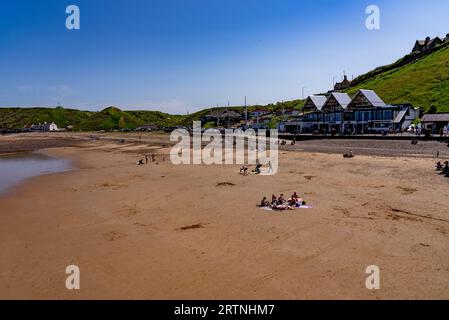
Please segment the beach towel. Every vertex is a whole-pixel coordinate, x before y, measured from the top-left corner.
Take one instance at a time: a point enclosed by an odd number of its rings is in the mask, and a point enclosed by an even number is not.
[[[305,205],[303,206],[297,207],[290,210],[274,210],[273,208],[269,207],[260,207],[261,210],[270,211],[292,211],[296,209],[311,209],[314,207]]]

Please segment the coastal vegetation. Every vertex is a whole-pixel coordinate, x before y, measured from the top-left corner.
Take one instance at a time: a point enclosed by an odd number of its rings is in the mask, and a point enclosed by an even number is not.
[[[445,45],[426,54],[408,55],[389,65],[378,68],[356,78],[346,93],[353,94],[362,88],[374,90],[388,103],[410,103],[415,107],[419,107],[426,112],[438,112],[449,111],[449,46]],[[0,108],[0,129],[17,129],[44,122],[55,122],[59,128],[67,128],[86,131],[99,130],[133,129],[145,124],[153,124],[159,126],[184,126],[191,125],[192,121],[199,120],[206,115],[218,109],[226,109],[226,107],[216,108],[206,108],[200,111],[185,115],[173,115],[158,111],[125,111],[112,106],[100,111],[85,111],[60,107],[54,108]],[[253,105],[247,108],[249,112],[258,109],[264,109],[272,112],[282,110],[300,110],[305,101],[299,100],[284,101],[266,105]],[[227,107],[227,109],[242,113],[245,109],[244,105]],[[275,125],[272,119],[270,127]]]

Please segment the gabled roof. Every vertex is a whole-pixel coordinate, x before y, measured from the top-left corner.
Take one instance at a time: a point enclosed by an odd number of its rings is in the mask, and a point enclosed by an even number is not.
[[[435,114],[425,114],[422,119],[422,122],[448,122],[449,124],[449,113],[437,113]]]
[[[357,96],[359,93],[364,95],[365,98],[375,107],[381,107],[386,105],[384,101],[378,96],[376,92],[372,90],[360,89],[358,93],[357,92]]]
[[[442,42],[441,38],[437,37],[434,38],[429,41],[429,44],[431,44],[438,41],[441,42]]]
[[[426,40],[417,40],[417,43],[422,46],[424,46],[426,44]]]
[[[348,106],[352,99],[351,98],[347,93],[343,93],[333,92],[330,97],[333,96],[337,101],[344,109]]]
[[[312,95],[308,97],[312,102],[318,110],[321,110],[324,105],[325,104],[327,100],[326,96],[316,95]]]

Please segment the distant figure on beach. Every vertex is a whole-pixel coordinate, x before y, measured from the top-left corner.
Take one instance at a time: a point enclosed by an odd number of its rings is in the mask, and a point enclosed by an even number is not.
[[[137,164],[140,165],[144,165],[144,159],[140,159]]]
[[[145,163],[148,164],[148,155],[145,155]]]
[[[152,159],[152,162],[155,162],[155,155],[153,154],[151,155]]]
[[[272,196],[272,200],[271,205],[276,205],[277,201],[277,197],[273,194]]]
[[[285,200],[284,196],[282,193],[277,200],[277,204],[280,205],[284,204]]]
[[[445,174],[447,178],[449,175],[449,162],[447,161],[445,161],[444,164],[444,166],[442,170],[442,174]]]
[[[273,171],[272,164],[270,160],[268,164],[269,165],[268,172],[268,173],[272,173]]]
[[[253,172],[257,173],[255,174],[260,174],[261,172],[260,167],[261,169],[262,165],[260,163],[256,165],[256,167]]]
[[[246,166],[242,166],[240,169],[240,174],[245,176],[248,175],[248,167]]]
[[[267,201],[267,198],[265,197],[263,197],[262,202],[261,200],[260,207],[264,208],[262,207],[267,207],[271,204]]]
[[[354,155],[351,149],[350,151],[342,156],[345,158],[354,158]]]

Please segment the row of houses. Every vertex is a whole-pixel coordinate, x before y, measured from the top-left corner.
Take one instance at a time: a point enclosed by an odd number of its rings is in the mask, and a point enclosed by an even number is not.
[[[310,133],[314,132],[327,133],[356,134],[370,133],[395,132],[406,130],[419,115],[420,110],[415,108],[409,104],[387,104],[372,90],[361,89],[352,97],[345,93],[334,92],[327,95],[313,95],[308,97],[302,110],[303,114],[297,117],[293,121],[283,122],[279,123],[278,128],[281,132]]]
[[[213,123],[217,126],[245,126],[247,122],[251,127],[262,127],[277,113],[263,108],[257,108],[253,110],[247,112],[239,112],[229,109],[217,109],[213,110],[208,114],[204,115],[201,119],[201,123]],[[290,113],[293,114],[295,110],[289,110]]]
[[[424,40],[417,40],[412,50],[412,52],[424,52],[429,51],[435,48],[440,45],[444,44],[445,43],[449,43],[449,34],[447,34],[445,38],[436,37],[432,39],[428,37]]]
[[[28,128],[32,131],[41,131],[45,132],[52,131],[57,131],[59,130],[57,125],[53,122],[51,123],[43,122],[45,123],[40,123],[36,125],[34,124],[33,124]]]

